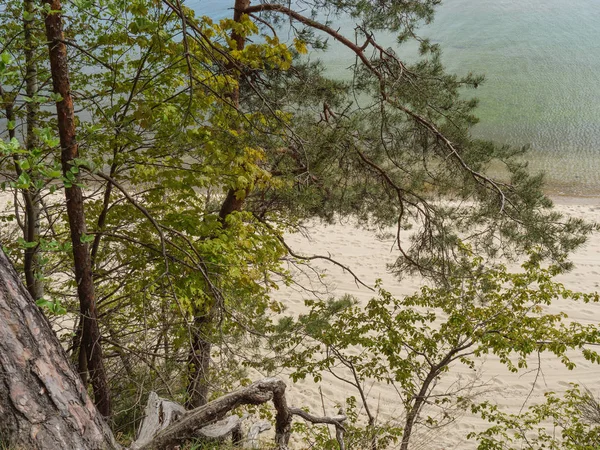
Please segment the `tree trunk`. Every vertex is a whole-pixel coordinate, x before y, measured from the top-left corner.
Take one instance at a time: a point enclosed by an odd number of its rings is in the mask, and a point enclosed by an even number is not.
[[[107,418],[111,414],[110,395],[103,362],[92,273],[91,259],[87,244],[81,240],[86,234],[86,229],[82,191],[77,184],[79,178],[76,176],[72,186],[65,186],[66,203],[70,229],[80,309],[83,323],[80,347],[85,350],[88,370],[94,393],[95,402],[100,412]],[[50,61],[54,92],[63,98],[56,103],[61,147],[61,161],[64,176],[71,172],[73,160],[78,157],[78,144],[76,139],[75,118],[69,80],[67,54],[62,27],[61,5],[60,0],[45,0],[51,11],[45,18],[46,33],[50,52]]]
[[[0,446],[5,445],[9,448],[33,450],[62,449],[79,450],[86,449],[119,449],[109,429],[87,395],[85,388],[70,364],[58,340],[52,331],[47,321],[28,293],[6,256],[0,250]]]
[[[24,235],[25,242],[38,242],[37,246],[25,249],[24,266],[27,288],[34,299],[41,299],[44,295],[44,283],[42,277],[41,257],[39,248],[40,218],[41,204],[39,190],[32,186],[24,195],[26,206],[26,215]],[[26,93],[29,98],[34,98],[38,91],[37,71],[35,59],[34,27],[33,19],[24,19],[23,27],[24,31],[25,58],[26,72],[25,78],[26,86]],[[25,146],[28,151],[32,151],[38,144],[34,130],[37,126],[37,122],[39,111],[39,105],[35,100],[26,103],[27,117],[26,123],[27,129]],[[32,16],[35,11],[35,0],[24,0],[24,11]]]
[[[423,383],[419,392],[414,398],[414,403],[408,410],[403,430],[402,439],[400,447],[400,450],[408,450],[411,436],[415,425],[422,408],[424,405],[428,397],[429,388],[439,374],[440,367],[444,367],[447,366],[448,362],[444,362],[432,367]],[[445,361],[449,359],[448,355],[443,361]]]
[[[24,221],[19,223],[22,229],[24,240],[27,242],[36,242],[39,234],[39,196],[34,188],[26,188],[20,190],[23,198],[25,214]],[[38,299],[43,297],[43,282],[36,275],[36,270],[40,266],[35,264],[39,259],[39,255],[38,246],[31,248],[27,247],[24,251],[24,269],[27,288],[34,299]],[[15,122],[14,107],[14,96],[7,94],[0,85],[0,100],[2,101],[5,112],[7,122]],[[23,172],[19,164],[19,156],[15,154],[12,155],[16,175],[19,177]],[[8,136],[10,140],[16,139],[16,134],[14,128],[8,128]],[[38,205],[36,209],[35,201]]]
[[[187,398],[185,405],[187,409],[193,409],[204,405],[208,402],[209,388],[209,377],[211,353],[212,344],[206,337],[208,329],[212,320],[211,317],[204,315],[196,315],[194,319],[191,338],[190,349],[188,357],[188,371]]]
[[[228,215],[235,211],[242,211],[246,197],[248,192],[240,196],[234,189],[230,189],[227,194],[226,198],[221,207],[219,214],[219,218],[223,223]],[[240,104],[239,75],[235,73],[236,68],[231,62],[227,66],[227,70],[231,72],[231,76],[238,79],[238,87],[234,89],[231,95],[231,101],[234,106],[239,109]],[[234,11],[233,20],[240,23],[244,10],[250,6],[251,0],[236,0],[234,6]],[[231,33],[231,38],[236,44],[236,49],[240,51],[245,47],[245,37],[235,32]]]
[[[209,314],[203,313],[199,315],[195,312],[188,362],[188,383],[187,390],[188,398],[186,402],[186,408],[196,408],[203,405],[208,401],[209,387],[208,382],[209,378],[211,343],[206,337],[212,316],[212,310]],[[219,219],[225,227],[227,217],[232,213],[243,209],[247,192],[243,196],[239,196],[234,189],[229,189],[226,197],[221,206],[219,213]],[[235,0],[233,20],[239,22],[242,16],[242,11],[249,7],[251,0]],[[245,45],[245,38],[234,31],[231,36],[232,40],[236,42],[236,49],[241,50]],[[231,95],[231,102],[238,109],[240,97],[239,88],[235,88]],[[227,70],[232,72],[232,76],[238,76],[233,74],[236,69],[234,65],[227,64]]]

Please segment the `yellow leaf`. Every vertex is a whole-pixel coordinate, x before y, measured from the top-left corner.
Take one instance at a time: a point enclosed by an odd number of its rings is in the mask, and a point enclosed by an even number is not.
[[[302,40],[295,38],[294,41],[294,46],[298,53],[303,54],[307,54],[308,52],[308,50],[306,46],[306,43]]]

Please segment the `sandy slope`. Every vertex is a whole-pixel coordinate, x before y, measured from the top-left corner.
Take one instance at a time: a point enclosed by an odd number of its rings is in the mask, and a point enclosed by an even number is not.
[[[421,281],[415,278],[398,281],[386,271],[386,264],[394,260],[395,254],[391,240],[378,240],[373,234],[353,227],[351,223],[330,226],[316,225],[309,229],[310,238],[300,235],[291,235],[287,239],[294,249],[303,254],[327,254],[351,268],[365,283],[372,285],[377,278],[382,279],[384,287],[396,296],[412,293],[421,286]],[[517,412],[527,397],[531,403],[543,398],[543,393],[549,390],[561,391],[568,387],[568,380],[589,386],[594,392],[600,393],[599,377],[600,367],[592,365],[581,358],[577,359],[578,367],[571,373],[558,362],[548,359],[542,360],[542,370],[516,375],[511,374],[490,356],[477,374],[459,365],[442,383],[445,387],[457,382],[465,383],[476,378],[486,383],[487,396],[499,404]],[[308,406],[316,415],[322,412],[320,389],[328,413],[335,413],[335,403],[342,403],[347,396],[357,394],[343,383],[330,376],[317,385],[308,381],[289,386],[290,402],[297,406]],[[433,432],[422,430],[414,437],[412,449],[442,450],[475,448],[474,443],[466,441],[464,437],[469,431],[481,429],[485,423],[475,418],[464,416],[447,428]],[[572,257],[577,267],[570,273],[559,278],[568,288],[585,292],[590,292],[600,289],[600,234],[595,234],[588,243]],[[323,260],[315,265],[327,272],[326,282],[327,286],[315,284],[314,288],[323,293],[338,294],[349,293],[366,302],[373,296],[371,292],[355,283],[351,275]],[[557,198],[556,202],[559,209],[568,214],[600,223],[600,198]],[[403,412],[396,395],[388,386],[367,386],[373,408],[381,410],[381,417],[399,417]],[[562,309],[574,320],[585,323],[597,323],[600,318],[600,305],[557,304],[552,307],[557,311]],[[288,306],[288,312],[298,314],[305,310],[303,300],[311,295],[305,291],[286,287],[276,295]],[[0,195],[0,209],[4,209],[8,199],[6,195]],[[537,376],[537,384],[531,388]],[[533,361],[532,369],[538,362]]]
[[[572,373],[550,357],[541,360],[541,371],[533,370],[538,367],[537,358],[531,361],[529,372],[513,375],[493,357],[488,357],[477,373],[459,365],[439,384],[444,387],[456,382],[464,384],[476,378],[487,384],[485,397],[517,413],[528,397],[530,403],[543,400],[543,393],[550,390],[561,392],[572,381],[588,386],[594,393],[600,393],[599,375],[600,367],[591,364],[580,357],[576,357],[577,367]],[[406,279],[400,282],[386,272],[386,264],[394,260],[395,254],[392,240],[381,241],[368,232],[355,228],[349,223],[329,226],[315,225],[309,229],[310,238],[299,235],[288,236],[288,243],[301,254],[327,254],[349,267],[367,284],[372,285],[376,279],[381,278],[386,289],[396,296],[412,293],[422,285],[418,279]],[[475,443],[464,438],[469,431],[482,430],[485,423],[479,419],[465,415],[444,430],[430,431],[422,429],[414,437],[412,449],[420,448],[433,450],[464,449],[475,448]],[[311,380],[290,386],[291,401],[298,406],[309,406],[314,413],[322,413],[322,406],[319,387],[322,391],[326,408],[333,414],[335,404],[343,402],[346,396],[358,394],[352,388],[330,376],[325,376],[323,381],[316,386]],[[600,235],[596,235],[572,257],[576,265],[575,270],[559,278],[567,288],[584,292],[592,292],[600,289]],[[317,264],[319,268],[326,270],[329,291],[334,294],[350,293],[365,302],[372,298],[372,293],[365,288],[357,285],[351,275],[323,260]],[[600,223],[600,198],[556,198],[557,207],[567,214]],[[402,409],[393,390],[386,386],[368,386],[372,405],[381,411],[381,417],[401,416]],[[564,302],[552,305],[551,310],[557,312],[561,310],[567,313],[571,319],[584,323],[598,323],[600,319],[600,305],[584,305]],[[301,313],[304,309],[303,299],[311,295],[296,289],[286,289],[277,295],[287,305],[291,313]]]

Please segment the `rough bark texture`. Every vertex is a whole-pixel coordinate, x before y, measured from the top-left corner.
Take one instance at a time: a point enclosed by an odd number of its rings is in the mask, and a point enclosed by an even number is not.
[[[92,273],[91,259],[87,244],[81,241],[86,231],[82,190],[75,182],[69,187],[65,187],[66,204],[72,243],[78,294],[83,323],[80,349],[85,351],[88,372],[91,380],[96,405],[102,414],[108,418],[111,412],[110,395],[103,362]],[[67,54],[62,27],[61,4],[59,0],[44,0],[50,7],[51,13],[46,15],[45,22],[47,39],[49,44],[50,60],[54,92],[61,95],[62,100],[56,103],[58,124],[61,147],[61,162],[64,175],[71,171],[73,160],[78,157],[78,144],[76,138],[75,118],[69,80]]]
[[[33,450],[72,450],[119,449],[110,431],[88,396],[80,379],[71,366],[59,342],[53,333],[47,321],[21,282],[7,257],[0,250],[0,443],[10,448]]]

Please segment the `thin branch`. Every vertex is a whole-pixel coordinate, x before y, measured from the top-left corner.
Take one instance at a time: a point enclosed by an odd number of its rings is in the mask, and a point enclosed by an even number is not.
[[[66,45],[73,47],[92,59],[99,64],[103,66],[112,72],[115,72],[115,68],[105,61],[102,60],[95,56],[84,48],[80,46],[73,41],[63,39],[59,40],[56,40]]]

